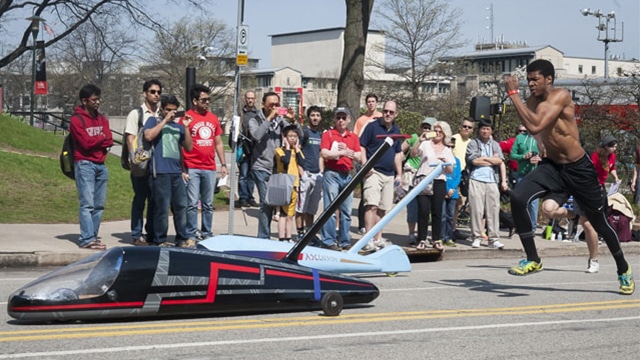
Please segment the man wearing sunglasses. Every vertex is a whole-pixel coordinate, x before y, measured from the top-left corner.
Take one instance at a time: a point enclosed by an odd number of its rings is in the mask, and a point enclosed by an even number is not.
[[[394,183],[402,183],[402,164],[403,156],[400,140],[395,140],[392,148],[388,149],[382,157],[376,163],[373,168],[365,177],[362,200],[365,206],[365,227],[367,232],[393,207]],[[362,164],[366,162],[384,142],[384,136],[400,134],[400,130],[394,121],[398,115],[397,104],[393,101],[386,101],[383,106],[383,116],[370,122],[363,131],[360,137],[360,146],[366,150],[362,152]],[[365,249],[372,250],[386,246],[388,242],[381,238],[383,233],[379,232]]]
[[[470,117],[465,117],[460,126],[459,133],[453,135],[452,137],[456,142],[456,146],[453,150],[454,157],[458,158],[460,161],[460,168],[462,172],[462,176],[468,185],[470,171],[465,171],[466,167],[466,153],[467,147],[472,138],[475,123],[474,119]],[[457,200],[453,224],[454,229],[453,234],[453,239],[464,239],[465,237],[456,228],[458,215],[461,209],[467,200],[468,193],[468,189],[462,189],[462,186],[459,190],[459,196]]]
[[[266,195],[266,184],[274,168],[274,163],[275,149],[282,145],[282,131],[286,126],[290,125],[278,112],[280,106],[280,96],[274,92],[266,92],[262,98],[262,109],[256,112],[254,117],[250,119],[248,124],[249,134],[253,143],[253,148],[251,154],[251,164],[250,175],[253,179],[257,187],[260,201],[258,219],[258,228],[257,237],[262,238],[269,239],[271,234],[270,226],[273,215],[273,208],[265,203]]]
[[[215,160],[216,153],[220,162],[220,177],[225,177],[227,173],[223,142],[221,136],[223,131],[217,116],[208,110],[211,102],[210,89],[206,86],[197,83],[190,92],[192,107],[181,120],[181,124],[185,127],[185,131],[190,131],[194,148],[190,151],[182,150],[185,171],[182,176],[187,185],[188,204],[187,209],[187,230],[188,238],[185,242],[184,247],[195,247],[194,239],[202,239],[212,236],[213,206],[213,199],[216,181],[217,166]],[[198,229],[198,204],[199,200],[201,204],[201,225]],[[185,122],[189,118],[193,120],[189,123]]]
[[[133,245],[138,246],[145,246],[155,241],[153,220],[154,212],[154,204],[152,199],[148,173],[142,175],[131,172],[131,181],[134,193],[131,209],[131,223],[130,227]],[[144,126],[150,117],[160,117],[160,111],[159,104],[162,91],[162,85],[160,81],[156,79],[150,79],[143,84],[143,91],[142,95],[144,100],[142,104],[128,114],[124,131],[126,142],[130,155],[134,154],[134,140],[136,136]],[[145,208],[145,202],[147,207],[145,230],[147,234],[145,238],[143,234],[143,215]]]

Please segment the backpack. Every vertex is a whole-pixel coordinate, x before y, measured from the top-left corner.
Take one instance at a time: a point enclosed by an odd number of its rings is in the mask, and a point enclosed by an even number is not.
[[[129,151],[126,140],[123,143],[121,157],[121,164],[124,169],[130,170],[133,176],[138,177],[146,176],[148,173],[148,165],[152,155],[152,149],[147,142],[144,141],[144,127],[142,122],[143,118],[143,110],[141,106],[135,109],[138,113],[138,131],[133,140],[133,148],[131,153]],[[126,136],[125,132],[122,133]]]
[[[60,166],[62,173],[66,176],[71,179],[75,179],[74,166],[75,157],[74,154],[75,148],[73,136],[69,129],[69,133],[65,136],[61,152],[59,156]],[[84,128],[84,119],[80,118],[82,122]]]

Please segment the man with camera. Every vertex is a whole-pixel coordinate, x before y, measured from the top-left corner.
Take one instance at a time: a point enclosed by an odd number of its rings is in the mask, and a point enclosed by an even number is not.
[[[281,145],[282,141],[281,137],[282,129],[290,124],[281,116],[280,99],[278,94],[274,92],[268,92],[263,95],[262,102],[262,109],[255,113],[254,117],[250,119],[248,124],[250,137],[253,142],[253,146],[251,156],[251,168],[250,173],[258,189],[260,204],[259,203],[258,229],[257,238],[270,238],[270,225],[273,213],[273,208],[265,203],[266,191],[266,184],[273,171],[274,163],[275,149]],[[288,111],[284,109],[285,115]]]
[[[186,211],[187,207],[187,195],[182,176],[182,170],[181,148],[188,153],[193,147],[191,132],[185,130],[193,120],[188,115],[182,120],[182,124],[178,124],[179,115],[185,115],[177,112],[180,103],[174,95],[162,95],[161,100],[161,117],[152,117],[144,124],[144,139],[153,145],[152,160],[150,166],[150,183],[152,196],[156,207],[153,220],[156,245],[167,247],[175,245],[167,240],[169,207],[171,207],[173,214],[173,219],[176,235],[174,244],[180,247],[195,247],[195,240],[189,238],[187,231]]]

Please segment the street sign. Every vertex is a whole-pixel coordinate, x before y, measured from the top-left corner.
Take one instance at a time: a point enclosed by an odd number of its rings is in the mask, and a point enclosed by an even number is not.
[[[239,66],[248,65],[248,55],[244,54],[238,54],[237,57],[237,65]]]
[[[249,25],[241,25],[238,27],[237,46],[237,65],[239,66],[248,65],[248,52],[249,30]]]

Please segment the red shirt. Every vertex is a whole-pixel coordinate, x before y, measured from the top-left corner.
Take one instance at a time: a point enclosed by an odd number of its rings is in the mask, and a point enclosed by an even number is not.
[[[187,168],[206,170],[216,170],[215,156],[216,152],[216,137],[222,135],[222,130],[218,119],[216,115],[208,111],[203,115],[198,113],[191,109],[185,113],[193,119],[188,128],[191,133],[193,141],[193,148],[190,152],[183,150],[183,156],[184,162]]]
[[[508,155],[510,154],[515,141],[515,137],[512,137],[499,143],[502,152]],[[514,171],[518,171],[518,162],[515,160],[509,160],[509,168]]]
[[[598,182],[602,185],[604,185],[608,176],[610,172],[616,170],[615,163],[616,165],[616,156],[614,152],[608,155],[609,168],[607,169],[603,168],[603,164],[601,162],[597,152],[594,151],[591,155],[591,159],[596,169],[598,177]]]
[[[324,132],[321,139],[320,150],[324,149],[331,150],[335,143],[344,143],[347,147],[355,152],[360,152],[361,149],[358,136],[348,130],[342,135],[336,129],[331,129]],[[351,159],[345,156],[342,156],[338,159],[324,159],[325,168],[331,170],[343,173],[350,171],[353,167],[353,163]]]

